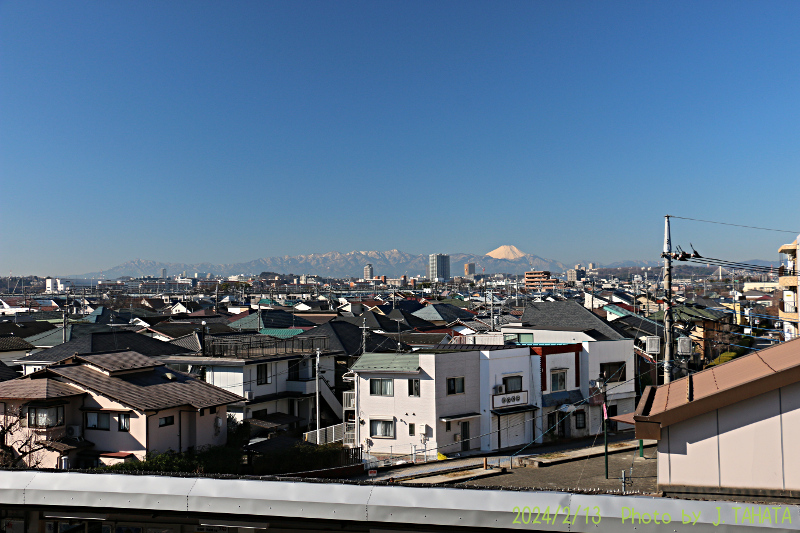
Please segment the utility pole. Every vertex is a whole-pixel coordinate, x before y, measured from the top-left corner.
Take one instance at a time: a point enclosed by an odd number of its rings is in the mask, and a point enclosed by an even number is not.
[[[672,295],[671,287],[672,279],[670,220],[670,216],[666,214],[665,219],[664,248],[662,255],[665,261],[665,312],[664,316],[665,332],[664,371],[664,385],[671,381],[672,358],[673,342],[672,344],[673,332]]]
[[[316,359],[315,366],[316,370],[315,374],[316,378],[315,380],[316,388],[316,428],[317,432],[316,439],[316,444],[320,444],[319,438],[320,422],[320,414],[319,391],[319,385],[320,371],[319,367],[320,355],[320,350],[318,347],[316,350]]]

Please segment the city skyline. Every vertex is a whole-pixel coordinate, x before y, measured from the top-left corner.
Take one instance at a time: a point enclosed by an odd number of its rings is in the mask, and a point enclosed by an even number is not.
[[[139,258],[168,262],[246,262],[253,258],[353,250],[401,250],[419,255],[441,251],[481,253],[507,241],[532,254],[566,262],[658,259],[665,214],[795,231],[800,159],[793,143],[800,134],[800,73],[789,66],[800,51],[797,2],[589,3],[370,2],[272,4],[255,2],[182,4],[7,2],[0,5],[0,74],[6,82],[0,88],[0,175],[10,201],[3,204],[0,271],[7,273],[85,272]],[[672,241],[685,247],[691,242],[705,255],[733,260],[772,259],[788,235],[676,219]],[[237,213],[209,223],[216,213]],[[401,229],[389,213],[401,213]]]

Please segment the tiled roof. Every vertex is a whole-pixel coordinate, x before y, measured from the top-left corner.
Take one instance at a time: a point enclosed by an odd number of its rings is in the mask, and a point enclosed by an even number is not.
[[[151,326],[149,329],[172,339],[182,337],[202,328],[203,326],[198,322],[164,322]],[[208,332],[212,334],[229,332],[233,331],[230,326],[220,323],[207,323]]]
[[[122,350],[132,350],[149,357],[154,357],[187,353],[192,350],[130,331],[113,331],[111,332],[96,332],[33,354],[21,359],[22,362],[54,362],[62,360],[74,354],[84,354]]]
[[[265,328],[280,328],[301,327],[314,327],[316,324],[297,315],[281,310],[269,309],[254,312],[249,315],[234,321],[228,325],[233,329],[252,330],[259,331]]]
[[[243,400],[239,396],[183,373],[161,366],[156,367],[152,370],[111,376],[82,364],[52,365],[40,372],[57,376],[139,410],[161,410],[186,405],[197,409],[228,404]]]
[[[31,337],[54,329],[56,326],[48,322],[35,320],[18,322],[8,321],[0,322],[0,335],[4,335],[13,334],[18,337],[25,338]]]
[[[454,305],[448,304],[434,303],[436,304],[430,304],[412,313],[413,315],[428,321],[435,322],[451,322],[459,318],[468,319],[474,319],[476,315]]]
[[[336,320],[318,326],[297,336],[310,337],[325,336],[328,340],[328,352],[341,352],[349,356],[361,354],[362,342],[362,330],[357,326],[347,322]],[[396,341],[380,334],[368,333],[366,341],[366,348],[368,352],[373,351],[391,350],[396,348]]]
[[[36,347],[24,339],[15,335],[0,335],[0,352],[6,352],[28,350],[34,349]]]
[[[75,359],[88,363],[111,373],[125,371],[148,369],[163,365],[152,358],[133,351],[125,351],[123,352],[103,353],[79,356]]]
[[[84,391],[78,388],[54,379],[31,379],[27,377],[0,382],[0,399],[7,400],[38,400],[62,398],[84,394]]]
[[[674,320],[683,322],[699,320],[718,321],[730,316],[728,312],[705,308],[688,306],[677,306],[673,308],[673,316]],[[657,322],[664,322],[664,311],[660,311],[649,316],[649,318]]]
[[[356,363],[350,368],[355,372],[416,372],[419,368],[419,355],[416,353],[366,353],[360,357]]]
[[[366,322],[366,326],[372,330],[380,330],[388,332],[393,331],[397,332],[398,322],[382,314],[371,311],[364,311],[360,316],[346,317],[339,317],[335,321],[345,321],[360,327]],[[404,322],[399,322],[400,328],[402,330],[412,329]]]
[[[18,373],[1,361],[0,362],[0,382],[5,381],[19,377]]]
[[[529,304],[525,309],[521,319],[523,326],[542,330],[583,331],[594,330],[603,337],[612,340],[618,340],[627,338],[606,322],[576,302],[572,301],[557,301],[553,302],[537,302]]]

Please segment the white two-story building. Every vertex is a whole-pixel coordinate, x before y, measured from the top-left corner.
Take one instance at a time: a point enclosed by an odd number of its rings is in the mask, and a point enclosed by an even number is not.
[[[355,381],[354,399],[346,407],[352,407],[351,415],[345,412],[353,427],[352,444],[363,446],[369,453],[381,455],[404,455],[466,452],[472,450],[489,451],[523,445],[541,437],[541,424],[537,412],[541,404],[539,355],[532,355],[529,347],[499,346],[486,346],[481,349],[464,345],[448,345],[448,349],[402,353],[364,354],[352,368]]]

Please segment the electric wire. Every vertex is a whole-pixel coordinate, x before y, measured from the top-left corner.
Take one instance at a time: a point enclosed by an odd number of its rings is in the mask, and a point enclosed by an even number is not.
[[[768,231],[771,231],[787,233],[800,234],[798,231],[786,230],[770,228],[757,227],[753,226],[729,223],[724,222],[714,221],[671,215],[666,215],[670,218],[680,219],[685,220],[724,225],[753,229]]]

